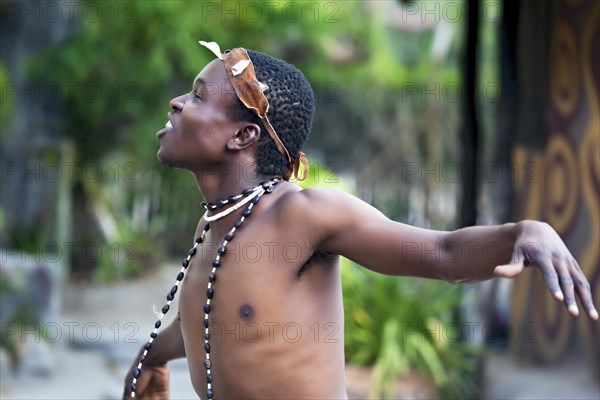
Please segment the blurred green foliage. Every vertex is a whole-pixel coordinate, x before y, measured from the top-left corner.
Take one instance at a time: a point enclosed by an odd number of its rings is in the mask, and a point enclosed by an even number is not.
[[[426,56],[415,56],[410,64],[398,54],[419,53],[430,45],[432,32],[414,36],[409,41],[381,25],[381,10],[367,10],[367,5],[360,2],[330,2],[324,5],[312,2],[278,1],[261,8],[261,18],[252,18],[252,9],[243,9],[244,2],[168,1],[129,1],[117,6],[112,2],[83,1],[92,3],[102,17],[82,21],[77,33],[59,46],[51,48],[29,61],[28,67],[32,77],[57,83],[61,87],[74,89],[65,90],[61,98],[68,122],[66,134],[76,140],[79,160],[97,160],[115,148],[125,148],[140,161],[155,163],[156,143],[152,138],[154,133],[164,125],[169,99],[190,89],[194,77],[214,56],[197,44],[199,39],[219,42],[223,49],[240,46],[260,50],[284,59],[300,68],[314,85],[335,82],[363,97],[378,99],[382,90],[399,89],[407,82],[426,82],[437,68]],[[459,82],[460,75],[455,67],[440,70],[438,82]],[[238,14],[228,12],[238,6]],[[289,3],[294,5],[292,13],[288,7]]]
[[[22,301],[14,302],[14,297],[20,297],[21,299],[28,295],[28,279],[27,272],[21,269],[11,267],[10,271],[0,268],[0,302],[4,302],[9,307],[3,307],[4,314],[1,319],[2,331],[0,335],[0,349],[5,351],[8,355],[12,372],[17,372],[22,362],[23,350],[25,344],[22,339],[24,334],[23,332],[32,333],[46,341],[49,340],[48,333],[39,322],[41,312],[39,304],[26,303]],[[12,333],[6,334],[10,328]]]
[[[308,2],[294,2],[303,17],[290,27],[289,18],[296,18],[283,10],[288,2],[273,2],[274,10],[261,18],[251,20],[229,15],[225,10],[244,5],[240,2],[223,3],[196,1],[130,1],[122,3],[87,1],[97,16],[80,20],[75,33],[61,44],[29,59],[26,64],[31,80],[50,82],[63,89],[60,99],[66,123],[64,132],[76,145],[76,168],[85,168],[90,162],[110,167],[117,161],[116,169],[122,173],[116,183],[112,169],[103,174],[109,178],[98,182],[74,182],[78,195],[88,199],[80,204],[93,202],[92,197],[100,198],[116,223],[129,226],[118,229],[127,232],[139,231],[133,237],[137,240],[144,236],[157,239],[162,235],[164,246],[149,246],[153,258],[160,257],[160,253],[172,254],[187,248],[191,235],[201,214],[198,206],[201,198],[191,176],[159,165],[156,159],[157,143],[155,132],[164,126],[171,98],[188,91],[195,76],[214,57],[197,43],[199,39],[217,41],[224,48],[240,46],[266,51],[294,63],[306,73],[315,85],[340,73],[336,66],[312,62],[317,59],[327,60],[326,44],[339,35],[339,22],[352,16],[360,5],[354,2],[341,5],[332,3],[331,9]],[[153,200],[148,214],[151,223],[143,230],[131,225],[136,204],[145,190]],[[340,36],[361,37],[369,28],[364,24],[355,24]],[[104,278],[122,276],[108,272],[110,263],[100,259]],[[133,176],[124,176],[124,169],[132,161],[136,170]],[[144,177],[148,171],[157,171],[158,175],[148,182]],[[111,190],[112,196],[102,195],[105,190]],[[332,23],[323,23],[330,15]]]
[[[457,312],[463,298],[461,287],[442,282],[411,278],[396,278],[380,275],[344,260],[342,273],[345,319],[345,352],[347,361],[361,365],[375,365],[374,375],[369,398],[393,398],[395,377],[406,373],[412,368],[418,369],[434,382],[443,398],[473,398],[476,394],[476,357],[482,350],[471,344],[462,342],[460,324]]]
[[[0,62],[0,95],[1,99],[0,104],[0,136],[6,132],[6,128],[9,124],[10,120],[9,116],[11,116],[14,105],[14,101],[12,97],[7,94],[10,80],[8,72],[2,62]]]
[[[368,2],[312,2],[278,1],[255,7],[260,3],[197,1],[152,1],[102,2],[83,0],[82,7],[89,3],[94,13],[78,22],[75,33],[62,43],[28,60],[27,67],[32,79],[51,82],[63,89],[60,98],[66,123],[64,134],[74,141],[76,148],[76,165],[82,167],[91,162],[111,165],[115,158],[135,162],[139,175],[148,170],[158,171],[162,184],[161,191],[168,187],[173,191],[159,196],[161,202],[153,204],[150,214],[153,220],[147,234],[157,236],[169,228],[172,239],[165,239],[167,252],[182,251],[187,247],[189,234],[199,217],[198,204],[201,200],[189,175],[175,172],[159,165],[156,159],[157,143],[154,133],[165,125],[170,99],[188,91],[194,78],[213,55],[197,43],[199,39],[219,42],[223,49],[239,46],[261,50],[294,64],[304,72],[313,86],[318,102],[317,113],[327,113],[315,127],[314,135],[319,135],[318,143],[329,141],[327,151],[333,162],[339,162],[350,146],[356,149],[370,143],[364,154],[383,152],[389,140],[402,134],[416,139],[405,140],[394,168],[403,162],[421,161],[411,141],[434,142],[442,149],[429,157],[443,162],[456,147],[452,130],[456,123],[456,104],[434,104],[432,111],[445,118],[433,118],[426,112],[430,104],[422,100],[422,91],[431,89],[431,84],[461,84],[453,45],[443,67],[431,60],[430,49],[434,34],[431,29],[420,33],[400,31],[385,25],[387,8]],[[409,213],[408,190],[399,194],[398,186],[407,183],[399,180],[377,192],[374,204],[389,203],[382,211],[396,219],[405,220]],[[126,224],[142,186],[123,181],[120,190],[130,194],[122,197],[127,206],[115,221]],[[396,174],[396,169],[375,171],[374,185],[387,173]],[[417,92],[406,98],[406,82]],[[346,127],[343,122],[351,117],[359,123]],[[415,121],[416,130],[407,129],[407,121]],[[186,194],[172,200],[174,191]]]
[[[291,55],[287,60],[295,63],[315,81],[331,78],[335,68],[324,69],[311,63],[311,59],[325,59],[320,47],[337,29],[337,24],[321,24],[308,17],[299,19],[297,29],[290,29],[281,9],[287,2],[274,2],[273,18],[260,18],[253,20],[229,18],[219,10],[216,18],[206,14],[219,3],[196,1],[129,1],[118,7],[112,2],[93,2],[100,10],[101,19],[83,21],[78,33],[57,48],[51,48],[39,57],[30,60],[29,68],[34,77],[47,79],[67,87],[76,82],[75,90],[68,91],[62,100],[70,123],[66,133],[75,139],[78,146],[78,155],[81,160],[95,160],[118,146],[128,149],[137,159],[155,162],[156,142],[151,139],[154,132],[164,125],[169,99],[188,90],[195,76],[214,56],[197,44],[199,39],[216,41],[226,48],[240,46],[265,50],[276,56]],[[358,5],[351,1],[351,6],[345,5],[339,11],[352,12]],[[309,2],[299,2],[305,15],[311,12]],[[366,31],[366,26],[358,24],[346,33]]]

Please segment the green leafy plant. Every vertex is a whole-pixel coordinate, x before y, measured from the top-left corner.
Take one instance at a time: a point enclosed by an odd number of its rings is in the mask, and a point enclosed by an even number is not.
[[[460,322],[455,312],[462,300],[461,287],[445,283],[412,278],[395,278],[376,274],[345,260],[342,273],[345,317],[345,350],[347,362],[374,366],[370,398],[392,398],[396,378],[414,368],[420,371],[430,378],[444,398],[471,397],[475,394],[475,356],[480,350],[460,340]]]
[[[32,304],[24,304],[20,303],[13,311],[9,311],[11,316],[6,320],[2,320],[0,336],[0,349],[4,349],[8,354],[10,365],[13,371],[17,371],[21,365],[23,353],[26,345],[23,332],[32,333],[46,341],[49,341],[48,334],[37,321],[39,317],[40,311],[39,306]],[[0,302],[10,302],[10,297],[17,296],[23,296],[27,291],[27,277],[25,271],[14,269],[10,274],[5,271],[0,271]]]

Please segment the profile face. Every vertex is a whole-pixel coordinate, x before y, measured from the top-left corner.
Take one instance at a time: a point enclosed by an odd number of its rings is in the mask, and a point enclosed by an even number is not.
[[[190,170],[198,169],[203,165],[217,164],[225,160],[226,146],[227,141],[233,137],[239,127],[240,122],[230,121],[228,111],[235,94],[222,61],[216,59],[205,66],[195,79],[190,92],[177,97],[171,100],[170,104],[172,111],[168,113],[168,123],[156,135],[161,144],[156,156],[161,162],[172,167]]]

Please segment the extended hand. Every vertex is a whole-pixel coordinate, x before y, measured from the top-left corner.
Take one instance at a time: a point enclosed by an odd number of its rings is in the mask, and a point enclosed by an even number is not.
[[[590,286],[578,264],[556,232],[548,224],[536,221],[523,221],[517,224],[518,235],[511,263],[495,267],[494,273],[498,276],[511,278],[519,274],[525,266],[536,265],[540,268],[547,286],[556,299],[564,302],[568,310],[572,315],[577,316],[579,312],[575,298],[575,291],[590,318],[597,320],[599,315],[593,304]]]
[[[146,400],[163,400],[169,398],[169,374],[167,366],[166,365],[152,367],[146,366],[142,366],[142,372],[136,383],[137,387],[135,399]],[[130,387],[132,379],[131,370],[127,375],[123,398],[126,399],[130,399],[131,390]]]

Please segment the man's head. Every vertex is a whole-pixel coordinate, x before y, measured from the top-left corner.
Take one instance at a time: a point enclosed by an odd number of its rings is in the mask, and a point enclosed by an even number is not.
[[[273,129],[265,130],[265,122],[243,104],[240,98],[245,97],[245,92],[238,92],[237,96],[230,80],[235,80],[222,61],[214,60],[202,70],[194,82],[192,92],[171,100],[171,107],[174,111],[168,115],[173,126],[160,131],[158,136],[162,143],[157,157],[166,164],[185,169],[197,170],[199,165],[216,165],[229,162],[234,159],[239,162],[241,156],[244,163],[255,162],[257,174],[264,177],[284,176],[289,164],[289,158],[281,152],[281,142],[277,148],[272,136],[274,130],[292,159],[296,157],[310,133],[314,111],[314,98],[309,83],[301,72],[291,65],[262,53],[249,50],[248,54],[258,80],[269,87],[264,93],[269,103],[268,118]]]
[[[283,61],[257,51],[247,50],[255,70],[256,78],[262,83],[270,87],[264,93],[269,103],[268,117],[273,127],[293,159],[296,156],[309,137],[312,125],[315,106],[313,92],[307,79],[296,67]],[[288,162],[284,155],[280,152],[259,118],[237,98],[232,101],[230,112],[230,117],[234,120],[245,120],[253,122],[260,126],[262,131],[256,156],[257,174],[267,177],[284,175]]]

